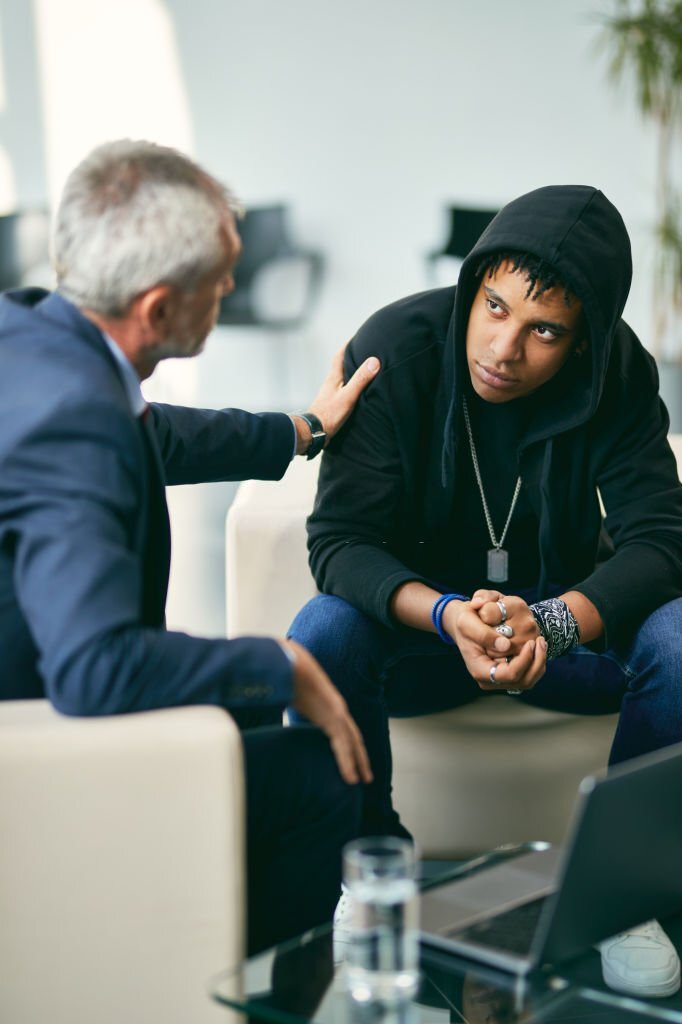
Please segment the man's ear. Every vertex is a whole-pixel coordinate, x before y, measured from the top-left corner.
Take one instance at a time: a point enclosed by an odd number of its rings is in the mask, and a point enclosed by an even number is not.
[[[177,298],[175,290],[170,285],[159,284],[144,292],[136,301],[136,311],[139,323],[147,339],[159,341],[165,340],[170,330],[176,312]]]
[[[574,355],[578,358],[582,357],[583,355],[589,348],[590,343],[588,338],[584,337],[583,339],[579,341],[575,347],[574,351]]]

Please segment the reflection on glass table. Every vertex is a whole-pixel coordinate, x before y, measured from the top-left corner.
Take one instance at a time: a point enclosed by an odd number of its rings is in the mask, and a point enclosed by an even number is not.
[[[509,1024],[633,1024],[645,1021],[675,1021],[682,1024],[682,995],[648,1002],[619,995],[603,986],[599,954],[594,950],[550,973],[537,973],[525,979],[425,946],[421,948],[419,987],[415,996],[398,1005],[353,1001],[348,990],[347,969],[342,948],[334,949],[331,926],[324,926],[245,962],[236,969],[225,971],[211,982],[210,991],[214,1001],[242,1012],[249,1020],[291,1024],[310,1021],[319,1024]],[[429,879],[423,886],[429,888],[456,877],[464,877],[506,858],[534,849],[537,844],[523,844],[498,850]],[[682,920],[677,919],[667,928],[674,943],[682,946]]]

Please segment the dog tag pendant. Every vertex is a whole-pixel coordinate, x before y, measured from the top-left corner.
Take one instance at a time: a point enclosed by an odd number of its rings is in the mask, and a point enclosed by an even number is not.
[[[506,582],[508,579],[508,552],[501,548],[494,548],[487,551],[487,576],[489,581],[494,582]]]

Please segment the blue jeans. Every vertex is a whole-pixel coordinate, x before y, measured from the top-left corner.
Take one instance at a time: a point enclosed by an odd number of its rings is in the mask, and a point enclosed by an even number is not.
[[[457,648],[444,645],[436,635],[401,627],[389,629],[337,597],[322,595],[311,600],[294,619],[289,635],[312,652],[341,691],[365,739],[375,779],[365,792],[364,833],[407,835],[391,803],[391,778],[392,770],[388,717],[409,717],[454,708],[479,698],[495,700],[495,694],[483,693],[468,672]],[[549,664],[545,674],[534,689],[517,698],[525,703],[550,710],[593,715],[621,712],[609,760],[610,765],[682,740],[682,597],[663,606],[646,619],[627,648],[597,654],[582,646]]]

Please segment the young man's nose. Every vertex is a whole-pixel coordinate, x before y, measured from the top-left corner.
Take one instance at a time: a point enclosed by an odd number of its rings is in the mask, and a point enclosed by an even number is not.
[[[514,361],[519,358],[522,348],[522,332],[518,328],[511,325],[498,325],[497,329],[494,336],[491,340],[490,346],[491,352],[499,363]]]

